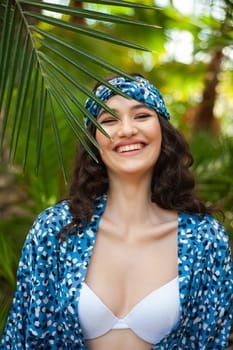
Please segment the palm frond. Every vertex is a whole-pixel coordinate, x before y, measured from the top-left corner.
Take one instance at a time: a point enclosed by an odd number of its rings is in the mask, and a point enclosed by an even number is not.
[[[101,21],[114,23],[129,24],[145,27],[154,28],[159,28],[161,27],[147,23],[140,21],[130,19],[132,18],[128,18],[121,16],[116,16],[111,14],[105,13],[104,14],[93,10],[92,11],[84,9],[71,8],[71,7],[63,5],[55,4],[44,2],[43,3],[36,1],[25,0],[21,0],[22,3],[29,5],[34,6],[41,9],[57,13],[65,14],[82,18],[86,18]],[[127,7],[133,7],[131,3],[127,3]],[[148,6],[142,7],[137,6],[137,8],[144,8],[148,9]],[[123,6],[120,1],[117,6]],[[26,15],[32,15],[28,12],[25,12]],[[141,4],[136,4],[139,5]]]
[[[95,55],[89,48],[91,44],[100,45],[101,41],[115,45],[122,45],[131,49],[149,51],[147,48],[122,38],[114,37],[111,33],[102,27],[97,29],[87,24],[86,19],[91,19],[100,23],[105,22],[138,28],[156,28],[157,26],[140,21],[128,16],[119,16],[108,13],[104,13],[89,9],[85,4],[92,3],[136,9],[155,11],[156,7],[125,1],[81,1],[81,7],[75,7],[30,0],[1,0],[0,11],[3,15],[0,19],[0,110],[3,117],[1,128],[1,149],[5,138],[9,141],[10,153],[10,160],[14,160],[17,156],[18,145],[24,141],[24,150],[21,155],[23,166],[26,167],[32,141],[36,139],[35,156],[35,168],[38,173],[42,149],[44,128],[49,128],[53,130],[54,138],[64,177],[66,177],[62,148],[62,144],[56,110],[60,108],[68,126],[92,157],[95,156],[84,140],[88,139],[97,147],[95,140],[84,127],[82,119],[76,115],[85,114],[103,132],[102,128],[84,108],[82,103],[83,99],[90,96],[98,101],[85,82],[91,79],[108,85],[96,71],[106,71],[128,76],[124,71],[108,62],[100,55]],[[60,18],[48,15],[46,11],[60,14]],[[101,102],[101,106],[106,109],[106,105]],[[74,17],[78,20],[72,22]]]

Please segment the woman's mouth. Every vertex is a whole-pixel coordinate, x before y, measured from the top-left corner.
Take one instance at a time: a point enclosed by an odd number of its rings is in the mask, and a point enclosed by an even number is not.
[[[122,153],[132,151],[139,150],[143,148],[144,146],[144,144],[142,143],[135,143],[137,144],[132,144],[124,145],[116,147],[116,152],[118,153]]]

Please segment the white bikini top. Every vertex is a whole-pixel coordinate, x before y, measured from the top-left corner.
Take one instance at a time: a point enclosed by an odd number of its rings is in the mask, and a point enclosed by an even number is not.
[[[180,313],[179,288],[178,279],[177,276],[176,278],[159,288],[153,291],[137,304],[133,308],[125,317],[121,318],[116,317],[94,292],[84,283],[81,289],[78,310],[80,323],[84,336],[87,340],[98,337],[113,329],[131,329],[139,337],[149,343],[154,344],[158,343],[162,338],[170,333],[175,327],[179,321]]]

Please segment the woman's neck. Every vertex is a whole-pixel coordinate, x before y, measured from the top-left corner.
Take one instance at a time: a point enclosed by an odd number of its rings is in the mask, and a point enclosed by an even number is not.
[[[137,181],[135,178],[129,177],[130,178],[118,179],[113,179],[115,180],[110,182],[107,205],[107,211],[112,218],[117,218],[123,220],[132,224],[132,219],[134,223],[135,222],[145,221],[146,218],[149,214],[149,209],[153,207],[154,208],[155,204],[151,202],[150,183],[150,179],[143,178]]]
[[[108,233],[114,231],[117,237],[131,242],[140,241],[148,237],[155,237],[155,227],[159,236],[161,232],[164,233],[164,224],[175,225],[177,224],[177,213],[170,210],[163,209],[151,201],[151,194],[150,183],[152,182],[144,177],[141,181],[135,181],[135,178],[131,177],[128,181],[120,179],[114,179],[114,181],[110,181],[107,203],[103,216],[102,224],[104,224],[105,229]]]

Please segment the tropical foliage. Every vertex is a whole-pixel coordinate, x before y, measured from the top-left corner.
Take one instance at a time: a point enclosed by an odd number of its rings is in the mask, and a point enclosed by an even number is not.
[[[38,169],[44,132],[47,123],[51,124],[53,131],[63,175],[65,176],[65,171],[61,140],[59,129],[68,126],[81,143],[86,147],[91,156],[95,157],[85,141],[85,136],[89,138],[93,144],[97,145],[94,138],[86,131],[81,120],[77,116],[78,110],[86,114],[96,125],[96,121],[89,112],[85,110],[80,101],[82,94],[96,98],[85,86],[84,82],[91,78],[103,83],[103,79],[96,71],[106,70],[121,74],[126,74],[121,69],[114,66],[93,52],[97,50],[86,50],[85,46],[88,39],[93,41],[88,45],[98,49],[103,41],[118,45],[123,45],[133,49],[148,50],[141,46],[116,37],[103,31],[94,29],[91,25],[87,26],[84,19],[103,21],[110,23],[116,23],[126,26],[135,26],[138,30],[142,27],[153,28],[154,26],[126,16],[117,16],[83,8],[82,2],[77,2],[78,6],[69,6],[54,4],[31,0],[6,0],[1,3],[1,9],[4,14],[2,25],[2,32],[0,64],[1,68],[0,105],[4,102],[4,108],[2,126],[2,143],[9,123],[11,129],[9,134],[10,156],[14,160],[18,145],[24,134],[24,149],[22,155],[23,168],[25,166],[29,155],[31,138],[36,137],[35,159],[36,173]],[[102,1],[106,5],[112,5],[129,8],[142,8],[153,9],[153,7],[121,1]],[[55,111],[59,108],[63,114],[63,125],[60,125]],[[48,15],[46,11],[62,16],[58,18]],[[17,86],[16,96],[13,95],[15,86]],[[97,66],[94,72],[92,65]]]
[[[33,0],[1,0],[0,5],[0,121],[1,147],[0,186],[0,332],[3,327],[12,297],[18,260],[25,236],[34,218],[41,210],[65,196],[66,188],[76,150],[77,139],[82,143],[86,134],[82,120],[84,99],[91,94],[90,88],[110,72],[129,72],[136,71],[145,75],[157,85],[163,93],[172,117],[172,122],[188,137],[195,160],[193,170],[196,176],[199,196],[209,203],[219,202],[226,216],[225,223],[229,233],[233,236],[233,182],[231,174],[233,167],[233,121],[232,117],[233,53],[233,27],[232,23],[233,5],[232,0],[207,1],[193,0],[193,8],[186,14],[176,6],[176,1],[143,1],[143,6],[140,2],[112,1],[73,1],[65,6],[58,2],[54,4]]]

